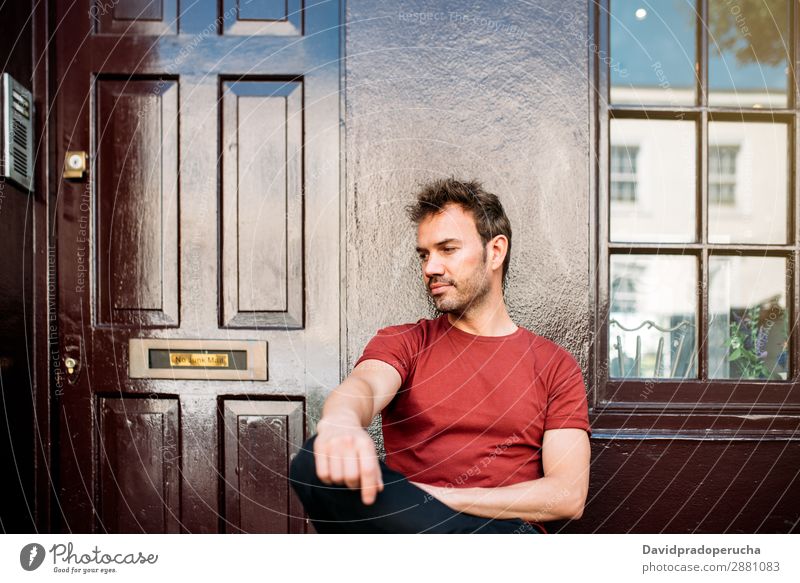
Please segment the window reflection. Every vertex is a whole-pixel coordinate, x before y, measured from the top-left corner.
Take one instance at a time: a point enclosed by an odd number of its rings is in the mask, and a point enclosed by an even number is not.
[[[695,240],[695,193],[696,189],[695,138],[695,124],[688,121],[613,119],[610,125],[610,235],[612,241],[667,242],[689,242]]]
[[[654,255],[611,255],[610,267],[609,353],[608,357],[609,377],[626,378],[677,378],[696,377],[696,336],[695,329],[697,306],[696,296],[697,266],[695,257]]]
[[[769,257],[711,256],[709,264],[709,315],[708,370],[710,378],[762,379],[779,380],[787,378],[788,364],[788,314],[786,308],[786,264],[785,259]]]
[[[734,115],[730,108],[787,108],[792,101],[789,68],[793,13],[788,0],[609,0],[609,53],[597,52],[609,80],[609,110],[607,174],[609,250],[608,377],[613,378],[698,378],[698,345],[704,350],[703,378],[782,380],[790,375],[788,358],[787,257],[757,257],[756,249],[796,242],[791,219],[795,179],[791,161],[796,142],[788,115]],[[706,72],[707,101],[697,93],[699,71]],[[699,51],[695,38],[705,36],[708,50]],[[698,297],[704,297],[703,320],[698,320]],[[707,160],[703,185],[697,160]],[[661,254],[639,244],[655,243]],[[700,21],[700,9],[707,10],[707,21]],[[699,274],[704,274],[702,288],[697,288]]]
[[[736,201],[737,171],[737,162],[740,149],[739,145],[732,145],[710,144],[708,158],[708,191],[709,201],[712,206],[718,205],[731,207],[735,205]]]
[[[610,73],[610,99],[612,103],[633,104],[691,105],[695,103],[696,16],[695,3],[690,0],[670,0],[659,2],[636,0],[610,0],[610,56],[603,60]]]
[[[625,146],[615,145],[611,147],[610,158],[611,162],[610,167],[610,197],[612,201],[635,203],[637,198],[637,174],[638,156],[639,150],[638,146]]]
[[[789,1],[783,0],[709,0],[708,34],[709,38],[709,56],[708,76],[710,105],[761,108],[787,107],[788,70],[787,66],[790,42],[789,27]]]
[[[709,126],[708,177],[709,213],[709,243],[757,243],[774,244],[787,243],[787,167],[788,129],[785,124],[772,122],[761,123],[711,122]]]

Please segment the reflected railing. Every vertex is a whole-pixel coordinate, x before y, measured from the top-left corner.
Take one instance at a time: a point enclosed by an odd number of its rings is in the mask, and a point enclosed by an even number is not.
[[[697,335],[691,334],[692,339],[686,342],[687,337],[694,328],[694,324],[688,320],[683,320],[670,327],[661,326],[652,320],[645,320],[636,327],[627,327],[615,319],[609,319],[609,332],[613,325],[628,333],[639,331],[646,326],[646,330],[654,329],[664,334],[672,334],[678,337],[675,351],[670,364],[670,373],[668,377],[663,377],[662,370],[664,359],[664,336],[659,337],[655,355],[652,378],[675,378],[686,347],[690,350],[688,361],[684,361],[686,365],[684,376],[689,376],[693,368],[693,363],[696,353],[693,339]],[[643,378],[642,371],[642,334],[636,334],[636,349],[629,375],[625,373],[626,355],[624,351],[621,335],[616,334],[616,342],[611,348],[617,351],[618,377],[624,378],[629,377]]]

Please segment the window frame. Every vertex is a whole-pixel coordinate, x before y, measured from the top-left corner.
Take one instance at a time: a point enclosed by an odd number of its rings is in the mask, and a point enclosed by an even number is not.
[[[593,340],[590,344],[588,375],[594,435],[641,437],[662,434],[666,436],[744,438],[800,439],[800,347],[797,317],[800,312],[800,275],[796,266],[800,266],[800,189],[796,174],[800,161],[796,137],[800,126],[800,95],[796,80],[798,61],[798,6],[790,1],[789,18],[790,45],[787,108],[741,110],[735,107],[708,105],[708,52],[707,27],[710,0],[696,0],[699,21],[696,30],[696,103],[691,106],[660,106],[610,103],[610,0],[594,0],[589,3],[589,78],[591,163],[590,232],[590,298]],[[643,254],[688,254],[697,257],[698,379],[652,379],[608,378],[608,312],[610,305],[610,255],[616,251]],[[695,198],[695,243],[622,243],[610,241],[610,119],[656,119],[694,121],[697,143]],[[729,379],[708,379],[708,357],[705,345],[708,328],[708,267],[710,254],[786,257],[787,264],[786,292],[789,317],[789,369],[792,376],[780,381],[760,381]],[[785,244],[716,244],[706,242],[708,229],[708,123],[716,121],[787,123],[787,235],[791,240]]]

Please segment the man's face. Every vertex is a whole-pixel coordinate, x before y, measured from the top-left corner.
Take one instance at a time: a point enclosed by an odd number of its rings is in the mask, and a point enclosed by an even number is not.
[[[472,213],[455,204],[449,204],[440,212],[429,216],[418,224],[417,248],[427,289],[439,311],[461,315],[482,303],[491,289],[490,270],[487,260],[486,251],[476,227]]]

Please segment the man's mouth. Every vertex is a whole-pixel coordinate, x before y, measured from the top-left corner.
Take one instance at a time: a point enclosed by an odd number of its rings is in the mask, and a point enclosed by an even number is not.
[[[444,293],[452,287],[452,284],[442,283],[435,283],[430,285],[431,295],[439,295]]]

